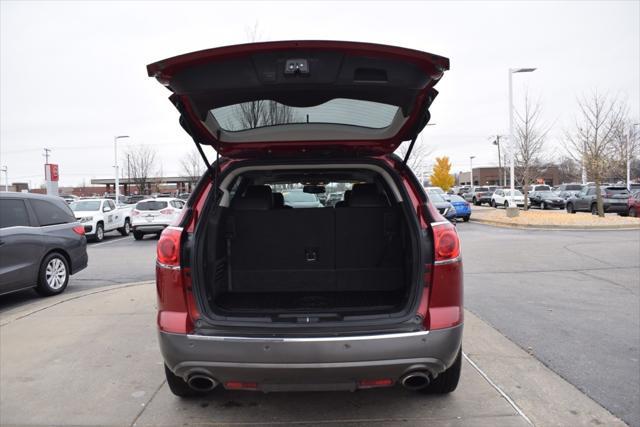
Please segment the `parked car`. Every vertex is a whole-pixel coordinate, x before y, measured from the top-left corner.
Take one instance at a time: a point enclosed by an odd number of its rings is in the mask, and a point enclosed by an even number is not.
[[[635,193],[628,198],[628,208],[627,215],[631,217],[639,217],[640,215],[640,191],[636,191]]]
[[[470,187],[468,186],[460,186],[462,187],[458,187],[454,188],[454,194],[464,198],[464,194],[468,193],[470,191]]]
[[[185,193],[180,193],[177,197],[182,200],[187,200],[189,198],[190,194],[191,193],[183,192]]]
[[[126,196],[125,200],[126,204],[135,204],[138,202],[146,199],[150,197],[146,195],[128,195],[130,196]]]
[[[79,197],[74,195],[60,195],[61,198],[68,204],[69,204],[79,199]]]
[[[528,195],[530,206],[536,206],[543,210],[549,208],[553,209],[554,208],[565,209],[565,200],[556,193],[549,191],[534,191]]]
[[[579,194],[583,188],[583,184],[562,184],[555,190],[559,196],[566,200],[575,195]]]
[[[492,186],[480,186],[476,187],[473,187],[471,191],[465,194],[465,200],[471,202],[477,206],[484,204],[482,203],[490,204],[491,200],[491,196],[498,187]]]
[[[342,192],[333,192],[328,194],[325,204],[326,207],[335,207],[336,203],[337,203],[343,200],[345,192],[340,191]]]
[[[449,194],[448,194],[440,187],[435,187],[431,186],[433,187],[425,187],[425,191],[426,191],[428,195],[434,193],[439,195],[444,199],[449,202]]]
[[[471,214],[471,208],[470,204],[461,197],[454,194],[449,196],[450,198],[449,200],[455,210],[456,214],[456,218],[462,218],[464,222],[468,222],[470,218]]]
[[[34,287],[40,295],[47,296],[62,293],[67,287],[70,276],[85,268],[88,262],[84,232],[84,227],[77,222],[71,210],[62,198],[28,193],[0,192],[0,295]]]
[[[282,193],[284,197],[284,204],[293,208],[310,208],[323,207],[316,194],[309,193],[305,193],[302,189],[293,189]]]
[[[207,173],[201,179],[180,220],[164,230],[157,245],[156,277],[159,338],[168,386],[178,397],[204,393],[218,386],[235,390],[283,391],[302,390],[352,390],[401,385],[408,389],[447,394],[456,388],[460,374],[461,356],[463,275],[459,241],[455,227],[439,213],[406,163],[393,153],[401,142],[415,138],[429,120],[428,108],[435,95],[433,88],[448,67],[448,59],[419,51],[364,43],[317,41],[287,41],[230,46],[174,57],[147,66],[148,72],[172,92],[172,104],[179,109],[183,125],[199,143],[211,145],[220,155],[215,174]],[[354,184],[345,207],[330,209],[275,209],[272,183],[316,185],[333,182]],[[287,107],[288,119],[282,124],[271,122],[261,127],[246,126],[238,112],[243,103],[270,100],[271,109]]]
[[[514,188],[513,197],[510,189],[498,189],[492,194],[491,198],[490,205],[495,208],[501,206],[506,208],[510,205],[514,205],[518,207],[524,207],[524,195],[518,190]]]
[[[528,193],[532,193],[538,191],[552,191],[552,190],[551,186],[544,184],[537,184],[533,185],[530,185],[528,188]]]
[[[431,202],[436,208],[442,216],[455,225],[457,220],[457,212],[452,203],[445,199],[444,196],[438,193],[428,193],[428,197]]]
[[[172,224],[178,219],[185,204],[183,200],[175,198],[161,197],[163,198],[152,198],[139,201],[131,212],[132,221],[131,226],[135,240],[142,240],[146,234],[154,234],[158,235],[166,228]]]
[[[85,234],[88,239],[99,242],[103,240],[106,232],[118,231],[122,236],[126,236],[130,233],[131,225],[131,208],[126,205],[116,206],[113,199],[83,199],[69,204],[76,218],[84,227]]]
[[[626,187],[618,186],[603,186],[601,188],[604,213],[612,212],[626,214],[628,213],[628,205],[629,193]],[[581,211],[591,212],[593,215],[598,215],[596,195],[596,186],[585,186],[581,193],[570,198],[566,203],[566,209],[568,213],[573,213]]]

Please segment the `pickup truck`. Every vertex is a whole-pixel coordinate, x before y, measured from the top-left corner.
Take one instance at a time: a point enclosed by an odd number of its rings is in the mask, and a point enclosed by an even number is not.
[[[105,232],[117,231],[125,237],[129,234],[131,227],[131,207],[117,207],[112,199],[82,199],[70,204],[76,218],[84,226],[85,234],[88,240],[103,241]]]

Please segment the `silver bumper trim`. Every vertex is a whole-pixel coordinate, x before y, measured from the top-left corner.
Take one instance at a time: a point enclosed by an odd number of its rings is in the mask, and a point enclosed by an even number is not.
[[[415,338],[429,335],[429,331],[420,331],[416,332],[402,333],[371,335],[346,336],[332,337],[316,337],[294,338],[272,337],[240,337],[218,336],[194,335],[187,335],[188,339],[208,341],[227,342],[262,342],[267,343],[312,342],[334,342],[345,341],[376,340],[406,338],[411,337]]]

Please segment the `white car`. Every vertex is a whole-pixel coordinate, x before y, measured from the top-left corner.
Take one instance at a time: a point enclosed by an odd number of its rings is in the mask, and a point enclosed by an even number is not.
[[[447,201],[450,201],[450,198],[448,194],[440,187],[425,187],[424,189],[427,194],[432,193],[438,194],[444,199]]]
[[[102,241],[105,233],[113,231],[119,231],[124,237],[129,234],[131,226],[131,207],[117,207],[112,199],[80,199],[69,204],[76,218],[84,227],[87,239],[97,241]]]
[[[136,240],[141,240],[145,234],[155,234],[159,235],[166,227],[174,223],[179,217],[185,204],[183,200],[175,198],[161,197],[163,198],[151,198],[140,201],[136,204],[131,214],[133,235]]]
[[[515,189],[512,197],[510,189],[496,189],[492,195],[490,203],[492,207],[496,208],[500,206],[506,207],[511,206],[524,207],[524,195],[519,190]]]

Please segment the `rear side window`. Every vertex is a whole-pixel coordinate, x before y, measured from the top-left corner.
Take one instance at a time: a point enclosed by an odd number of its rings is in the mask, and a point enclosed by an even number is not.
[[[148,201],[140,202],[136,205],[136,209],[139,210],[160,210],[166,208],[168,205],[166,201],[159,201],[153,200],[155,201]]]
[[[24,201],[16,199],[0,199],[0,229],[5,228],[19,226],[30,226],[28,215]]]
[[[76,220],[69,209],[65,210],[51,202],[43,200],[30,200],[31,205],[34,210],[40,226],[44,226],[68,223]]]

